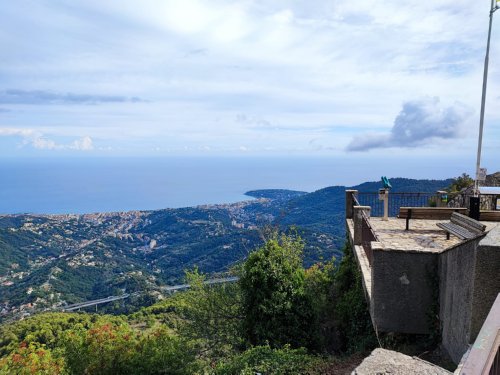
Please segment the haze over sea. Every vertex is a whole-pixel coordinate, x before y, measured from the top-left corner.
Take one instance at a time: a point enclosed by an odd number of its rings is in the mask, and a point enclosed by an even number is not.
[[[295,157],[240,157],[236,158],[218,157],[121,158],[11,159],[0,159],[0,213],[82,213],[173,208],[204,204],[227,203],[251,199],[243,194],[252,189],[278,188],[309,191],[335,185],[354,185],[367,181],[378,180],[381,175],[415,178],[433,178],[438,179],[456,176],[466,170],[462,167],[473,163],[442,161],[437,163],[431,159],[420,159],[402,166],[393,162],[390,158],[367,161],[366,157],[350,159],[325,157]]]

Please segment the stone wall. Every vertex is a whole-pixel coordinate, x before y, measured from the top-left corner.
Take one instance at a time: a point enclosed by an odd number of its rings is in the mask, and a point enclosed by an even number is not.
[[[470,339],[470,324],[472,312],[472,301],[474,282],[474,270],[476,258],[476,247],[479,240],[473,240],[453,248],[441,254],[439,262],[440,292],[440,315],[442,334],[442,344],[447,350],[454,362],[459,362],[462,356],[466,352]]]
[[[497,295],[500,291],[500,226],[496,226],[483,238],[477,239],[466,242],[442,253],[439,260],[440,294],[440,316],[442,332],[442,344],[454,362],[459,363],[462,357],[476,338]]]
[[[372,294],[371,313],[378,330],[384,332],[395,332],[419,334],[431,333],[430,313],[436,308],[437,283],[438,254],[401,251],[380,250],[373,252],[372,277]]]
[[[475,276],[472,309],[472,316],[470,342],[476,339],[481,327],[487,316],[491,307],[500,291],[500,226],[491,230],[485,238],[480,241],[476,253]]]

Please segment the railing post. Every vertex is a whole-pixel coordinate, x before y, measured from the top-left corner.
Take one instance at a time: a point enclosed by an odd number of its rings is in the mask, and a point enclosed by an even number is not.
[[[345,196],[346,208],[345,206],[346,211],[345,211],[347,220],[348,219],[352,219],[353,218],[353,214],[354,200],[352,196],[357,195],[358,191],[356,190],[346,190],[345,192]]]
[[[364,213],[368,219],[370,216],[371,206],[353,206],[354,232],[354,236],[353,240],[355,245],[362,245],[363,239],[363,215]]]

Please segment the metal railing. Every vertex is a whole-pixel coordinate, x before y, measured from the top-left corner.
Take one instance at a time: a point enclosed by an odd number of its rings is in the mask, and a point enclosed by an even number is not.
[[[390,192],[388,195],[389,203],[389,208],[388,216],[395,217],[398,215],[400,207],[432,207],[441,205],[440,198],[436,193],[431,193],[417,192],[413,193],[399,192],[394,193]],[[379,194],[370,192],[359,192],[357,201],[362,205],[371,207],[371,216],[376,217],[382,217],[384,213],[383,201],[378,198]],[[443,204],[445,207],[446,203]]]
[[[500,350],[499,346],[500,342],[500,293],[496,299],[478,335],[467,356],[459,373],[461,375],[496,375],[500,374]]]
[[[378,241],[377,237],[373,229],[370,224],[368,217],[363,212],[362,231],[362,246],[364,250],[368,260],[371,267],[372,263],[373,255],[371,244],[372,241]]]

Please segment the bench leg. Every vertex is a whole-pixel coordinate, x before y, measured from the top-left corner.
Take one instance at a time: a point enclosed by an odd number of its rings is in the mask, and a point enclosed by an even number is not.
[[[408,211],[406,219],[406,231],[410,230],[409,229],[409,222],[412,216],[412,210],[410,209],[408,209]]]
[[[447,232],[447,236],[446,239],[449,240],[450,238],[450,234],[451,233]]]

